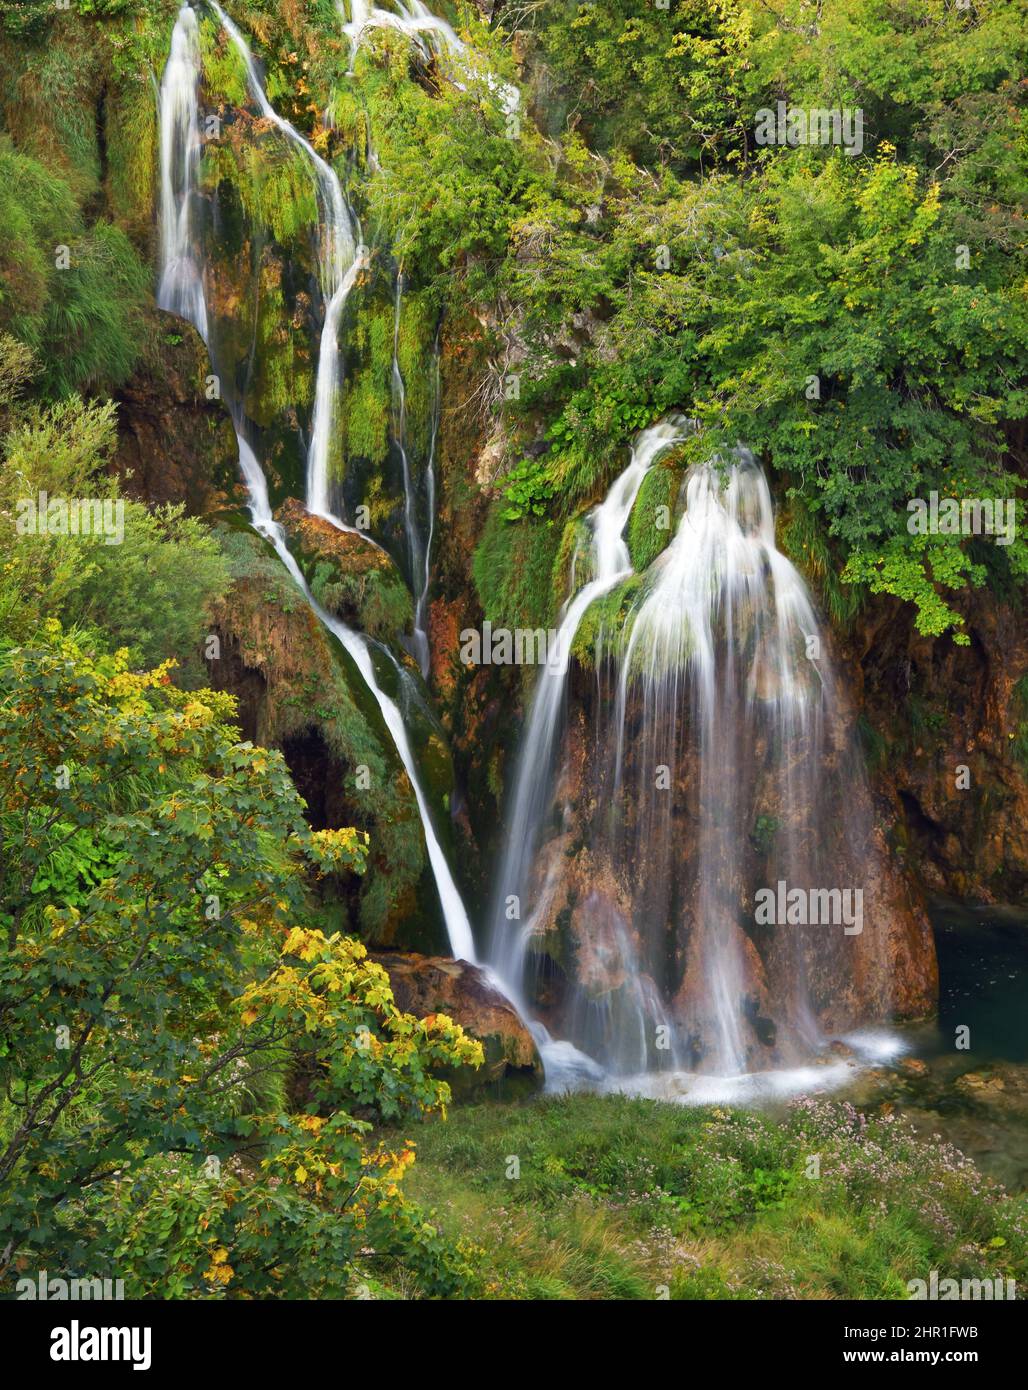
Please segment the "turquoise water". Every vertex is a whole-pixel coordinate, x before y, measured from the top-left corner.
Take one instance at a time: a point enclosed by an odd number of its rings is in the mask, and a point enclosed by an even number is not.
[[[969,1027],[973,1060],[1028,1062],[1028,908],[1005,906],[970,906],[948,902],[935,902],[929,909],[935,933],[940,972],[937,1050],[952,1051],[956,1029],[963,1024]]]

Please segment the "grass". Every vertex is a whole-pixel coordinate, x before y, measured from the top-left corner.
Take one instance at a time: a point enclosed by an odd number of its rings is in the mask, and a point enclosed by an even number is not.
[[[625,1097],[576,1096],[457,1109],[417,1133],[418,1158],[405,1186],[410,1195],[432,1210],[442,1235],[463,1245],[475,1275],[470,1297],[508,1299],[760,1299],[907,1298],[907,1281],[939,1270],[944,1277],[1027,1277],[1028,1201],[1008,1195],[944,1143],[924,1144],[894,1115],[867,1118],[845,1103],[805,1101],[778,1117],[712,1108],[693,1109]]]

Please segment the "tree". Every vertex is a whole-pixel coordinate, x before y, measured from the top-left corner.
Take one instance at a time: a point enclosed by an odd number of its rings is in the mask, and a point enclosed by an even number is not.
[[[432,1068],[482,1060],[480,1048],[444,1015],[418,1020],[396,1009],[384,971],[367,960],[362,944],[303,927],[308,875],[363,869],[367,837],[353,830],[311,832],[281,755],[236,741],[231,697],[209,691],[184,693],[170,683],[167,666],[132,674],[125,655],[90,657],[52,621],[37,641],[0,657],[0,931],[0,1073],[5,1093],[0,1134],[0,1269],[45,1267],[81,1277],[116,1272],[132,1295],[316,1296],[346,1293],[362,1250],[407,1261],[428,1292],[453,1288],[461,1267],[399,1188],[414,1145],[388,1147],[368,1138],[374,1117],[406,1121],[444,1106],[450,1092]],[[74,874],[54,870],[69,850],[80,861]]]

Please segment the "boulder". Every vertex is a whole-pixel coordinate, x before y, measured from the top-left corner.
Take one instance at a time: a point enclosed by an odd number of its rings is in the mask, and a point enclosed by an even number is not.
[[[509,1000],[491,983],[483,970],[465,961],[403,952],[382,952],[370,956],[388,971],[397,1006],[420,1017],[433,1013],[446,1014],[482,1043],[486,1059],[481,1069],[461,1068],[446,1072],[455,1096],[467,1097],[489,1086],[497,1085],[508,1095],[512,1090],[529,1089],[542,1085],[543,1067],[532,1035]]]

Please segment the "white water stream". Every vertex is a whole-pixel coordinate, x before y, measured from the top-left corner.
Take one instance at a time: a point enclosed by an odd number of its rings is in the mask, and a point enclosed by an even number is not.
[[[162,202],[162,285],[167,279],[194,286],[192,295],[182,301],[190,323],[208,325],[203,276],[194,238],[179,239],[178,228],[189,222],[199,172],[198,93],[202,74],[195,12],[187,5],[181,8],[172,37],[171,54],[162,85],[161,118],[162,189],[170,190]],[[237,417],[236,426],[240,466],[249,494],[254,526],[272,545],[313,611],[349,654],[376,702],[415,793],[427,849],[453,956],[474,962],[475,952],[470,923],[434,825],[418,768],[399,707],[379,685],[367,639],[317,605],[272,513],[264,473]],[[362,264],[363,249],[353,235],[352,224],[336,174],[305,139],[269,105],[248,44],[216,0],[208,0],[245,63],[251,95],[264,116],[310,157],[319,191],[324,220],[321,232],[321,267],[328,304],[321,356],[337,360],[339,318],[347,294]],[[333,415],[324,398],[336,389],[335,375],[322,374],[320,358],[315,417],[321,408],[321,431],[315,428],[309,465],[312,476],[318,470],[322,441],[326,450]],[[182,167],[181,150],[192,152]]]

